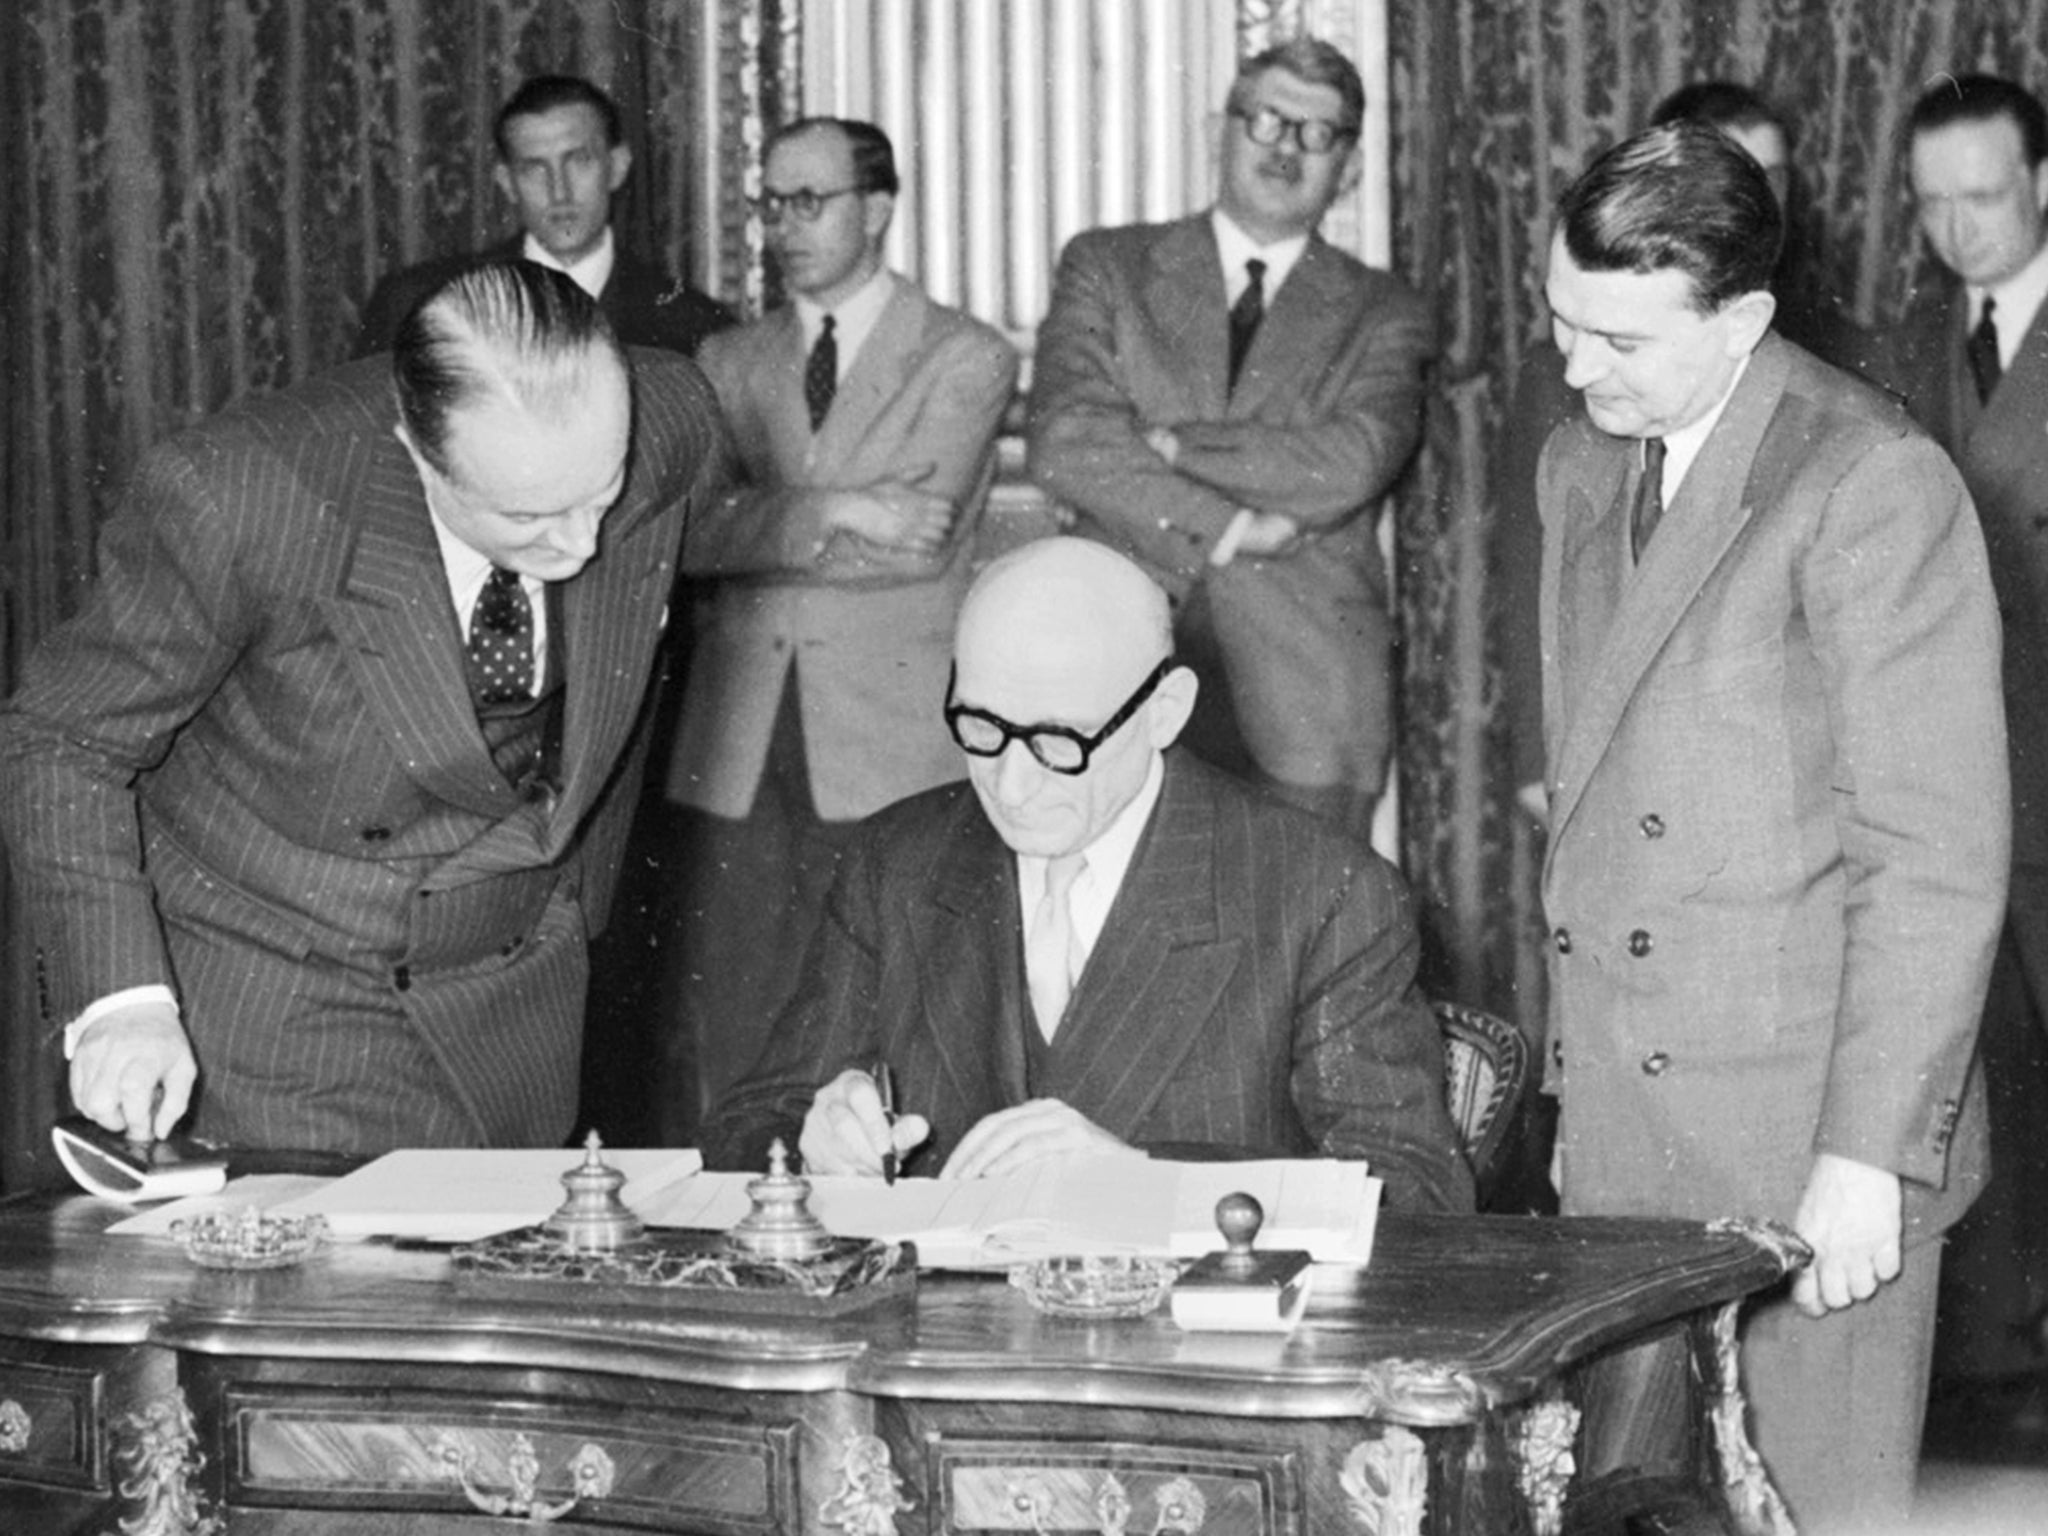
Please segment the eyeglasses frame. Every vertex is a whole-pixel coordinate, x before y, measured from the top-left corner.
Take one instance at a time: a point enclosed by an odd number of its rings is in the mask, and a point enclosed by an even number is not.
[[[1020,727],[988,711],[960,704],[954,698],[957,669],[950,669],[943,715],[956,745],[968,755],[987,759],[999,758],[1013,741],[1022,741],[1035,761],[1049,771],[1076,778],[1089,770],[1094,753],[1137,713],[1179,662],[1169,652],[1102,726],[1090,734],[1050,722]],[[1002,739],[991,751],[974,748],[961,738],[957,722],[964,716],[989,724],[1002,733]],[[1069,768],[1046,760],[1035,739],[1042,736],[1054,736],[1073,743],[1081,751],[1081,762]]]

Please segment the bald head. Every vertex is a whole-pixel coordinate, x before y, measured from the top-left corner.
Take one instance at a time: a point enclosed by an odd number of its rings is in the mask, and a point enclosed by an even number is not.
[[[994,755],[967,754],[968,773],[988,817],[1009,846],[1021,853],[1050,857],[1087,848],[1142,788],[1154,758],[1179,735],[1194,701],[1195,680],[1184,668],[1161,669],[1172,650],[1167,597],[1140,567],[1108,547],[1082,539],[1056,538],[1030,543],[988,565],[963,602],[956,629],[954,704],[1010,728],[1013,739],[1041,726],[1094,742],[1081,773],[1059,773],[1033,754],[1026,740],[1007,739]]]

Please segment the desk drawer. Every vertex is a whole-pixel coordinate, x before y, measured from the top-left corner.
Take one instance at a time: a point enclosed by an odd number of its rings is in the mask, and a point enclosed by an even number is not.
[[[1200,1533],[1204,1536],[1290,1536],[1301,1531],[1300,1470],[1293,1452],[1248,1450],[1215,1444],[1136,1443],[1043,1437],[960,1438],[935,1436],[926,1445],[926,1474],[939,1519],[936,1529],[950,1536],[1019,1532],[1093,1533],[1109,1531]]]
[[[34,1362],[0,1356],[0,1480],[106,1492],[102,1410],[106,1397],[106,1373],[92,1366]]]
[[[798,1425],[723,1419],[712,1413],[615,1406],[592,1400],[359,1387],[283,1387],[242,1384],[228,1387],[222,1406],[228,1500],[237,1506],[472,1511],[526,1519],[564,1518],[614,1528],[749,1535],[793,1528]]]

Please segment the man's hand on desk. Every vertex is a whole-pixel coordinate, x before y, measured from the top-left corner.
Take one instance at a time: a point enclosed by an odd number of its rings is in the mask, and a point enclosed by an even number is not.
[[[962,1139],[940,1172],[941,1179],[971,1179],[1019,1172],[1044,1157],[1058,1154],[1128,1149],[1127,1145],[1059,1099],[1037,1099],[985,1116]]]
[[[952,500],[921,488],[921,483],[933,473],[934,465],[922,465],[903,477],[879,481],[865,487],[839,491],[830,500],[823,520],[828,530],[841,529],[877,545],[923,555],[934,553],[943,547],[957,515]]]
[[[1818,1153],[1794,1220],[1795,1231],[1814,1249],[1814,1261],[1796,1277],[1791,1294],[1797,1307],[1815,1318],[1873,1296],[1881,1284],[1896,1278],[1901,1269],[1902,1197],[1899,1178],[1891,1171],[1832,1154]]]
[[[824,1175],[883,1176],[883,1155],[892,1145],[901,1158],[929,1137],[929,1123],[922,1115],[904,1114],[891,1125],[875,1082],[867,1073],[849,1069],[818,1091],[805,1118],[798,1145],[806,1173]]]
[[[186,1111],[196,1078],[196,1062],[174,1005],[160,1002],[145,1002],[118,1009],[95,1020],[79,1036],[70,1066],[69,1087],[78,1110],[105,1128],[139,1139],[165,1138]]]

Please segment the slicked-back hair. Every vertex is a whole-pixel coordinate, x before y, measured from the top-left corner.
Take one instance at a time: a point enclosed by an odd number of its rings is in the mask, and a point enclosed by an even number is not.
[[[1793,141],[1792,128],[1761,94],[1749,86],[1730,81],[1713,79],[1692,82],[1668,94],[1652,111],[1648,123],[1653,126],[1688,120],[1702,121],[1724,131],[1768,127],[1777,129],[1789,147]]]
[[[1959,77],[1942,76],[1917,99],[1908,120],[1908,142],[1925,132],[1957,124],[1993,121],[2002,118],[2011,121],[2019,132],[2026,163],[2033,168],[2048,159],[2048,111],[2034,94],[2011,80],[1985,74],[1972,74]]]
[[[762,161],[781,143],[815,130],[837,130],[849,145],[855,189],[863,192],[898,193],[900,183],[891,141],[884,130],[869,121],[823,116],[811,116],[797,119],[775,130],[765,142]]]
[[[1583,270],[1646,274],[1675,268],[1690,278],[1694,309],[1708,315],[1745,293],[1769,288],[1784,236],[1784,218],[1766,176],[1751,155],[1715,127],[1689,119],[1649,129],[1620,142],[1599,156],[1566,190],[1559,203],[1558,226],[1572,260]]]
[[[450,475],[447,447],[451,420],[459,410],[488,398],[501,398],[545,419],[564,420],[573,412],[599,367],[626,369],[625,358],[600,307],[566,275],[524,260],[502,260],[476,266],[451,279],[416,307],[401,324],[393,345],[393,378],[401,419],[416,450],[441,474]]]
[[[1263,50],[1240,64],[1226,99],[1226,111],[1248,111],[1251,93],[1265,73],[1280,68],[1308,84],[1335,89],[1341,101],[1341,130],[1354,139],[1361,131],[1365,108],[1365,90],[1357,69],[1346,55],[1328,42],[1304,33]]]
[[[500,108],[493,123],[493,136],[499,160],[509,162],[512,154],[508,138],[509,123],[520,117],[537,116],[568,106],[587,106],[598,112],[608,145],[618,147],[623,141],[623,125],[618,107],[609,95],[585,78],[563,75],[544,75],[528,78]]]

